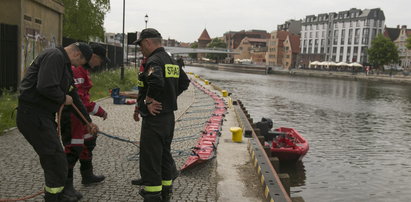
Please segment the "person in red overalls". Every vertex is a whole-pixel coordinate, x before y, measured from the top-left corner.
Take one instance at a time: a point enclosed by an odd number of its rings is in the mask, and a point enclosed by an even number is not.
[[[82,184],[86,185],[103,181],[106,177],[102,175],[98,176],[94,175],[92,161],[92,152],[96,144],[96,137],[87,132],[87,128],[82,124],[83,120],[66,109],[65,108],[62,115],[61,124],[62,138],[68,163],[68,175],[65,188],[64,190],[65,194],[75,196],[78,200],[82,198],[82,194],[73,188],[73,169],[77,161],[80,160],[80,168],[82,179]],[[106,56],[106,49],[102,46],[98,44],[90,44],[93,51],[93,55],[88,65],[76,67],[72,66],[73,75],[75,86],[78,90],[78,94],[89,114],[102,117],[104,121],[107,117],[107,112],[100,106],[96,103],[90,100],[90,96],[89,91],[93,86],[88,69],[93,68],[109,61],[109,60]]]

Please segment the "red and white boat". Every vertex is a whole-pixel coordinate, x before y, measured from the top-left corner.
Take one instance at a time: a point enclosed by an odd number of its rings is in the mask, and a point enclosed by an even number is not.
[[[309,145],[307,141],[303,138],[301,134],[294,129],[290,128],[281,127],[269,132],[269,134],[274,136],[271,142],[269,143],[271,148],[271,155],[279,158],[279,160],[286,161],[300,161],[305,156],[309,149]]]

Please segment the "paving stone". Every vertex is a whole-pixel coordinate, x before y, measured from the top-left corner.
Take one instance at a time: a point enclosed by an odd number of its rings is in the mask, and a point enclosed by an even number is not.
[[[140,177],[137,153],[140,149],[134,145],[99,135],[94,153],[93,161],[95,173],[106,175],[106,180],[102,183],[91,186],[82,186],[78,162],[74,169],[74,187],[82,193],[84,197],[81,201],[142,201],[142,197],[138,193],[140,186],[131,185],[131,180]],[[43,172],[40,166],[38,158],[34,151],[17,129],[8,132],[0,137],[0,182],[0,199],[7,198],[15,198],[30,195],[43,189],[44,183]],[[186,152],[185,154],[176,152],[174,156],[177,166],[181,167],[191,151],[191,147],[195,146],[204,122],[210,117],[214,102],[210,97],[191,85],[178,99],[179,108],[175,113],[176,118],[180,117],[181,121],[176,121],[175,139],[195,135],[199,135],[183,141],[177,141],[172,144],[172,149]],[[190,169],[182,173],[174,183],[174,190],[172,201],[217,201],[216,189],[218,180],[216,174],[216,163],[214,159],[206,163],[198,165],[195,169]],[[135,105],[114,105],[111,98],[99,100],[100,105],[108,112],[108,119],[104,121],[97,117],[93,117],[93,121],[99,126],[100,130],[108,134],[116,136],[133,141],[139,141],[141,122],[135,122],[132,118]],[[42,194],[27,201],[43,201]],[[191,110],[197,113],[185,113]],[[189,106],[197,106],[186,110]]]

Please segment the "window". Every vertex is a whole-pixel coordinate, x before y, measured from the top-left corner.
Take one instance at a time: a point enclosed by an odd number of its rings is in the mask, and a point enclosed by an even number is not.
[[[359,42],[360,29],[355,29],[355,33],[354,44],[358,44]]]
[[[30,16],[24,15],[24,20],[31,21],[32,19]]]
[[[344,39],[345,41],[345,30],[342,30],[341,33],[341,44],[344,44],[345,43]]]
[[[42,21],[39,19],[35,19],[35,23],[40,24],[42,24]]]
[[[362,44],[368,44],[369,42],[369,28],[365,28],[364,30],[363,28]]]

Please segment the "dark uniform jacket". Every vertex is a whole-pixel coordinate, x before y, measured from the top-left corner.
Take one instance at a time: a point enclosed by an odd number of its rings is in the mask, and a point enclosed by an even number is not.
[[[70,90],[73,84],[73,74],[71,68],[71,63],[67,54],[63,48],[52,48],[44,51],[34,60],[28,69],[20,85],[19,108],[29,108],[37,112],[42,113],[54,114],[65,101],[66,94],[72,96],[74,104],[81,110],[83,115],[91,122],[90,118],[79,98],[75,89]]]
[[[148,58],[144,68],[144,72],[139,75],[139,80],[143,82],[143,86],[139,89],[139,96],[137,100],[140,113],[142,117],[150,115],[144,102],[146,96],[153,98],[163,104],[160,114],[171,112],[177,110],[177,96],[179,95],[188,88],[190,81],[185,73],[168,54],[162,47],[155,50]]]

